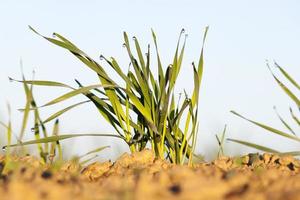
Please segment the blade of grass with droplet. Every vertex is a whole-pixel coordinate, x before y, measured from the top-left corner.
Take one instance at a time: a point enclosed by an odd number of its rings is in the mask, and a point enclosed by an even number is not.
[[[52,38],[47,37],[42,35],[36,31],[33,27],[29,26],[28,26],[30,30],[31,30],[38,35],[42,37],[52,43],[56,45],[61,47],[78,54],[84,54],[85,56],[84,52],[83,52],[76,47],[76,46],[71,43],[67,42],[63,40],[62,41]],[[56,37],[57,36],[59,35],[55,33]],[[63,38],[58,37],[61,39]]]
[[[285,133],[285,132],[278,130],[274,128],[260,123],[249,119],[245,117],[234,111],[230,111],[230,112],[239,117],[245,119],[245,120],[254,124],[272,133],[275,133],[276,134],[284,137],[287,138],[300,142],[300,138],[297,137],[297,136]]]
[[[156,50],[157,61],[158,67],[158,72],[159,80],[158,80],[159,82],[160,94],[159,98],[161,99],[164,95],[165,91],[164,92],[165,84],[164,86],[165,81],[164,74],[163,70],[162,65],[159,54],[157,42],[157,38],[155,33],[152,28],[151,30],[152,34],[152,35]]]
[[[241,144],[249,147],[254,148],[261,151],[272,153],[280,153],[280,152],[271,148],[270,148],[260,145],[253,143],[248,142],[240,140],[232,139],[228,138],[230,139],[226,139],[229,141]]]
[[[62,40],[62,41],[47,37],[44,36],[40,34],[30,26],[29,27],[30,29],[37,34],[50,42],[67,50],[68,50],[80,60],[88,67],[98,74],[100,81],[101,79],[102,84],[114,83],[107,75],[104,69],[95,61],[91,58],[85,53],[79,49],[73,44],[65,38],[56,33],[55,33],[58,38]]]
[[[176,48],[175,53],[173,60],[172,71],[170,79],[170,82],[169,89],[172,90],[174,86],[180,70],[182,62],[185,46],[185,41],[187,40],[184,40],[184,42],[183,46],[181,50],[180,57],[178,58],[179,47],[182,35],[184,33],[184,29],[183,29],[180,34],[178,40]]]
[[[299,109],[300,109],[300,101],[298,97],[288,88],[276,77],[268,64],[267,65],[267,66],[271,73],[273,77],[278,84],[285,93],[295,102]]]
[[[197,71],[199,83],[199,89],[201,86],[202,78],[203,74],[204,62],[204,47],[207,35],[207,33],[209,29],[208,25],[205,29],[204,35],[203,38],[201,51],[200,56],[198,63],[198,67]],[[198,92],[199,94],[199,90],[194,90],[192,97],[192,106],[194,107],[196,103],[197,101],[198,103],[198,98],[194,97],[195,95],[196,97]],[[196,100],[193,100],[194,99]]]
[[[125,31],[124,34],[124,39],[126,48],[130,59],[135,72],[135,76],[138,81],[140,88],[140,89],[142,92],[141,96],[143,97],[147,105],[144,106],[150,107],[151,102],[149,94],[149,88],[147,83],[146,80],[147,79],[145,75],[142,70],[137,61],[134,57],[130,49],[130,46],[127,33]],[[145,104],[144,101],[143,104]]]
[[[58,82],[53,81],[37,80],[18,80],[10,78],[9,77],[10,81],[20,82],[21,83],[36,85],[39,86],[46,86],[57,87],[61,87],[73,89],[75,89],[66,84]]]
[[[52,163],[54,158],[56,155],[56,147],[58,147],[59,151],[59,156],[58,160],[61,161],[62,161],[62,154],[60,145],[59,141],[55,141],[57,142],[52,142],[51,145],[50,149],[49,158],[50,162]],[[52,135],[54,136],[58,136],[59,128],[59,121],[60,120],[56,119],[53,127]]]
[[[141,68],[142,68],[144,75],[147,75],[146,67],[145,62],[143,56],[143,54],[140,47],[138,40],[135,36],[134,39],[135,37],[134,41],[136,49],[136,51],[138,55],[139,60]]]

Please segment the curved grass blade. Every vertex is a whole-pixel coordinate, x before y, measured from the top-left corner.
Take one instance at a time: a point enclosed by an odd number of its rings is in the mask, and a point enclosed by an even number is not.
[[[92,157],[80,162],[79,164],[82,166],[91,161],[100,156],[97,155],[96,155],[92,156]]]
[[[222,133],[221,137],[220,139],[218,135],[216,135],[216,137],[219,147],[217,155],[219,157],[222,155],[224,155],[224,146],[223,148],[225,137],[227,126],[228,125],[225,125]]]
[[[66,84],[58,82],[53,81],[37,80],[17,80],[10,77],[9,76],[9,80],[12,81],[28,84],[40,86],[45,86],[58,87],[62,87],[71,89],[75,89],[74,88]]]
[[[32,28],[34,27],[28,26],[30,30],[31,30],[38,35],[42,37],[52,43],[56,45],[66,49],[70,51],[78,54],[82,54],[85,55],[85,53],[76,47],[76,46],[69,42],[67,42],[64,40],[61,41],[59,40],[47,37],[44,36],[39,33],[34,29]],[[56,33],[52,34],[55,36],[61,36]],[[61,39],[62,39],[62,37],[58,37]]]
[[[234,111],[229,111],[232,113],[237,116],[246,120],[264,129],[268,131],[284,137],[300,142],[300,138],[298,138],[298,137],[294,135],[288,134],[284,132],[271,127],[254,121],[247,118],[241,115]]]
[[[97,85],[92,85],[80,88],[67,93],[56,98],[47,103],[40,107],[45,107],[51,105],[64,101],[77,95],[85,93],[93,89],[100,88],[98,87],[111,88],[116,86],[111,85],[107,85],[95,84]]]
[[[78,157],[80,158],[80,159],[91,154],[100,152],[101,151],[107,148],[110,148],[110,146],[102,146],[104,147],[99,147],[84,154]]]
[[[299,90],[300,90],[300,86],[287,72],[280,66],[275,62],[275,65],[287,79]]]
[[[47,123],[52,120],[60,116],[70,110],[80,105],[84,104],[88,102],[92,102],[89,100],[85,101],[83,101],[72,105],[65,108],[53,114],[45,120],[43,122],[44,124]]]
[[[229,141],[241,144],[249,147],[254,148],[261,151],[272,153],[280,153],[280,152],[271,148],[270,148],[260,145],[253,143],[248,142],[240,140],[232,139],[228,138],[230,139],[226,139]]]
[[[289,111],[290,109],[290,113],[293,119],[298,125],[299,127],[300,125],[300,120],[293,112],[292,108],[290,106]]]
[[[294,135],[296,135],[296,133],[294,131],[289,125],[280,115],[277,110],[275,106],[273,108],[277,116],[284,126]]]
[[[276,81],[278,84],[287,95],[295,102],[299,109],[300,109],[300,99],[288,88],[275,76],[271,69],[269,65],[267,63],[267,66],[269,69],[273,77]]]

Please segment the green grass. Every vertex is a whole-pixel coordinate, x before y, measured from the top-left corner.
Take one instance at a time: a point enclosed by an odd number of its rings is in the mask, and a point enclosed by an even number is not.
[[[152,31],[155,54],[148,44],[147,50],[143,52],[136,37],[133,37],[133,46],[129,41],[129,37],[125,31],[123,34],[125,47],[127,51],[130,63],[130,67],[127,71],[122,68],[114,57],[100,56],[100,62],[95,61],[70,41],[58,33],[53,33],[53,38],[43,36],[30,26],[31,30],[48,41],[68,51],[83,63],[86,67],[94,72],[99,82],[92,85],[84,86],[80,81],[76,80],[78,87],[74,88],[66,84],[53,81],[43,80],[21,80],[10,79],[22,83],[26,94],[27,102],[24,111],[23,127],[20,136],[20,142],[23,137],[29,112],[34,112],[35,126],[34,130],[36,138],[30,141],[17,143],[12,145],[8,144],[5,148],[13,147],[22,145],[37,144],[42,158],[46,160],[45,155],[53,155],[57,146],[60,153],[59,141],[69,138],[87,136],[102,136],[117,137],[123,140],[128,146],[131,152],[141,151],[149,145],[157,157],[164,159],[168,159],[173,163],[181,164],[186,163],[192,164],[199,126],[198,117],[199,94],[203,72],[203,46],[201,50],[199,59],[197,63],[193,62],[189,69],[193,71],[193,91],[189,96],[185,91],[183,99],[177,96],[174,92],[183,62],[186,42],[186,36],[183,29],[180,33],[173,59],[168,66],[163,67],[159,52],[157,35]],[[88,134],[61,134],[58,130],[58,120],[54,124],[52,136],[48,136],[45,125],[72,109],[86,103],[92,103],[101,115],[115,130],[115,134],[92,133]],[[31,93],[33,85],[71,89],[70,91],[40,106],[37,106]],[[86,96],[87,100],[69,106],[54,113],[45,120],[41,119],[38,112],[39,108],[57,104],[78,95]],[[118,82],[105,69],[104,65],[115,71],[122,81]],[[152,73],[154,67],[150,65],[152,58],[157,60],[157,74]],[[208,28],[206,27],[203,39],[204,44]],[[40,126],[44,136],[40,138]],[[51,147],[47,146],[50,142]]]
[[[275,81],[282,90],[290,99],[295,105],[298,111],[298,115],[294,113],[293,109],[289,106],[290,119],[291,123],[288,123],[278,112],[275,106],[273,107],[276,115],[284,127],[285,127],[286,131],[279,130],[269,125],[262,123],[249,119],[242,115],[232,110],[231,113],[269,132],[283,137],[295,141],[300,142],[300,138],[298,137],[299,133],[292,128],[293,127],[297,126],[299,129],[300,125],[299,121],[300,107],[300,99],[293,90],[299,92],[300,88],[299,84],[293,79],[291,75],[275,62],[274,65],[279,72],[284,80],[291,86],[288,88],[287,84],[280,80],[275,74],[267,62],[267,66],[270,70],[271,74]],[[286,154],[290,154],[296,156],[300,155],[300,151],[286,152],[280,152],[276,150],[258,144],[252,143],[245,141],[233,139],[227,139],[230,141],[244,145],[263,151],[273,153]],[[293,87],[292,90],[290,87]]]

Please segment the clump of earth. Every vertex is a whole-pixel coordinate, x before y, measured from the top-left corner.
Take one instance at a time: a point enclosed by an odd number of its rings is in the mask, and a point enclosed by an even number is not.
[[[210,163],[199,163],[191,167],[175,165],[163,160],[157,159],[149,149],[133,154],[124,154],[115,162],[95,162],[84,167],[72,161],[64,163],[60,168],[55,170],[49,166],[43,164],[37,159],[31,156],[13,158],[19,163],[17,167],[5,175],[0,176],[0,200],[35,200],[39,199],[62,200],[115,200],[120,199],[129,200],[133,199],[142,200],[166,199],[199,200],[233,200],[237,199],[252,200],[265,200],[269,199],[276,200],[282,199],[287,200],[295,200],[300,199],[300,161],[288,155],[281,156],[270,154],[250,154],[245,156],[232,158],[228,157],[221,157]],[[0,158],[0,170],[4,163],[4,157]]]

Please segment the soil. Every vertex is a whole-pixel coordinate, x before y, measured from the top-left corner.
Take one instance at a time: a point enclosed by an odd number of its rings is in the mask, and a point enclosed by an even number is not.
[[[146,150],[130,155],[125,153],[114,163],[109,161],[102,163],[96,162],[82,168],[74,162],[67,162],[58,170],[53,170],[48,166],[42,165],[38,159],[30,156],[15,158],[19,164],[13,171],[0,177],[0,200],[34,200],[38,199],[61,200],[73,200],[77,199],[86,200],[113,200],[122,199],[126,200],[135,199],[141,200],[170,199],[222,200],[220,199],[231,200],[241,199],[250,200],[261,200],[268,199],[277,200],[281,199],[290,200],[295,200],[300,199],[300,161],[290,156],[282,156],[267,154],[251,154],[241,157],[232,158],[228,157],[222,157],[210,163],[204,163],[196,164],[192,167],[174,165],[162,160],[156,159],[150,150]],[[3,158],[0,158],[0,169],[3,165]]]

